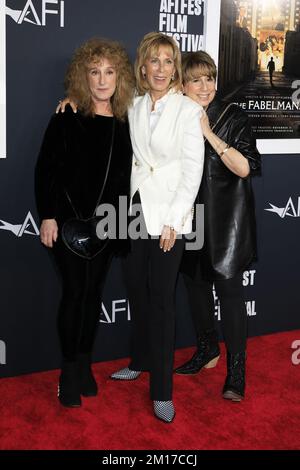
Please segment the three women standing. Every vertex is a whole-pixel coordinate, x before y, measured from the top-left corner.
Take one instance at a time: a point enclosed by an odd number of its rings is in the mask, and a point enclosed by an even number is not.
[[[140,210],[140,223],[147,229],[131,239],[131,250],[124,264],[125,279],[132,315],[133,329],[131,362],[129,366],[112,374],[113,379],[134,380],[144,371],[150,371],[150,394],[155,415],[165,422],[171,422],[176,414],[172,398],[172,373],[175,326],[174,295],[177,276],[184,248],[184,235],[191,232],[194,200],[205,205],[204,229],[205,233],[204,248],[198,252],[185,252],[182,266],[198,337],[198,347],[192,359],[175,371],[180,374],[193,374],[205,367],[215,366],[220,353],[214,323],[214,304],[212,288],[214,284],[221,303],[222,325],[227,351],[227,374],[222,397],[236,401],[243,399],[245,386],[245,357],[247,329],[247,318],[242,289],[242,272],[255,256],[255,217],[250,175],[260,171],[260,158],[253,140],[246,115],[237,106],[224,104],[216,96],[216,67],[210,56],[204,52],[186,54],[183,61],[184,97],[181,92],[181,74],[180,53],[174,40],[160,33],[148,33],[138,47],[135,69],[138,96],[128,111],[133,154],[130,195],[132,221],[137,205]],[[205,147],[204,177],[198,193],[203,169],[204,153],[202,130],[206,140]],[[76,96],[69,94],[77,102]],[[201,112],[203,106],[207,113]]]

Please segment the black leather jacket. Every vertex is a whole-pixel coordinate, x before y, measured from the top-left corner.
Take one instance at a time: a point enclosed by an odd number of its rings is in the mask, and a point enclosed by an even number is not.
[[[237,105],[232,105],[214,129],[214,133],[248,159],[251,174],[245,179],[237,176],[227,168],[210,144],[206,140],[205,149],[205,159],[203,176],[196,202],[204,205],[204,247],[199,251],[186,251],[183,258],[182,270],[193,277],[199,260],[201,269],[204,278],[214,280],[229,279],[247,267],[256,254],[256,233],[254,201],[251,183],[251,175],[260,172],[261,161],[260,156],[256,148],[255,140],[252,135],[247,116]],[[207,113],[212,127],[228,104],[220,101],[216,98],[209,106]]]

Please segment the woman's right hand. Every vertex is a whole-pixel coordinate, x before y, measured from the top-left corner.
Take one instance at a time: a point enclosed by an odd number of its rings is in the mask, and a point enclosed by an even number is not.
[[[68,103],[71,107],[74,113],[77,113],[77,105],[72,99],[68,97],[61,101],[62,100],[60,100],[58,105],[56,109],[56,113],[62,112],[63,113],[65,112],[65,108]]]
[[[44,219],[42,222],[40,229],[40,237],[41,241],[46,247],[51,248],[53,247],[53,242],[56,242],[58,237],[58,228],[57,223],[55,219]]]
[[[160,238],[160,248],[165,252],[166,252],[170,251],[173,247],[176,241],[177,232],[175,231],[173,227],[168,226],[164,225]]]

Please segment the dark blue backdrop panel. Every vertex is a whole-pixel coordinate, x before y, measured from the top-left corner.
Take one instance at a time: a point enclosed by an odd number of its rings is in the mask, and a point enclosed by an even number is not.
[[[26,0],[7,0],[6,4],[13,12],[15,20],[7,14],[7,159],[0,161],[0,186],[1,190],[0,209],[0,228],[5,224],[6,230],[0,229],[0,280],[1,284],[0,350],[0,374],[5,376],[56,367],[60,363],[55,321],[60,293],[60,281],[54,265],[46,250],[40,245],[35,225],[38,221],[34,198],[33,185],[34,167],[45,128],[56,106],[58,99],[64,96],[63,81],[68,62],[75,48],[90,37],[101,36],[123,41],[133,61],[138,42],[145,33],[158,28],[160,0],[149,2],[113,0],[109,2],[100,2],[96,0],[67,0],[53,4],[37,0],[31,2],[24,20],[21,13],[27,4]],[[101,360],[128,354],[128,342],[130,323],[121,313],[117,313],[115,323],[101,323],[98,342],[103,344],[103,348],[96,346],[96,354]],[[119,299],[126,299],[121,279],[119,266],[116,261],[111,268],[105,293],[104,303],[109,313],[114,308],[123,308]],[[58,14],[45,13],[43,23],[43,3],[48,10],[56,10]],[[62,6],[64,6],[63,26],[61,28]],[[19,13],[19,23],[15,21]]]
[[[300,251],[299,247],[300,233],[300,198],[299,183],[300,155],[269,155],[264,157],[263,162],[262,193],[256,195],[258,210],[258,227],[259,257],[257,287],[258,291],[260,318],[258,322],[253,325],[253,334],[280,331],[299,328],[300,320],[299,298],[300,264]]]
[[[38,221],[33,192],[33,175],[35,163],[45,128],[59,98],[63,96],[63,78],[68,61],[74,49],[89,37],[100,35],[117,39],[124,43],[133,59],[138,42],[145,33],[158,28],[160,1],[114,0],[103,2],[96,0],[64,0],[64,29],[59,26],[60,16],[48,14],[44,26],[24,21],[19,24],[7,15],[7,159],[0,160],[0,296],[0,376],[9,376],[59,367],[60,357],[56,327],[56,317],[61,290],[59,277],[50,254],[41,246],[37,233]],[[254,180],[257,209],[259,258],[245,274],[245,298],[249,315],[249,335],[300,328],[297,299],[298,295],[300,252],[298,244],[300,219],[298,206],[300,162],[299,155],[270,156],[263,157],[263,176]],[[129,355],[130,313],[122,278],[120,260],[114,260],[106,282],[102,312],[99,304],[100,323],[94,351],[94,360],[107,360]],[[176,296],[177,316],[177,347],[193,344],[195,337],[183,283],[180,277]],[[14,10],[23,11],[26,0],[7,0],[7,6]],[[32,0],[37,14],[42,21],[41,0]],[[49,3],[47,8],[59,10],[61,2],[55,7]],[[28,18],[37,22],[30,11]],[[216,322],[218,322],[218,308],[216,304]],[[276,206],[273,212],[264,210]]]

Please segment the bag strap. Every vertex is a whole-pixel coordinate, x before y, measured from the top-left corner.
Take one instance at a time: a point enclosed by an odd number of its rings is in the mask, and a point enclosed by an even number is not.
[[[107,166],[103,184],[98,198],[97,201],[95,209],[93,212],[92,217],[95,216],[97,209],[99,205],[104,192],[107,181],[108,176],[110,167],[111,165],[111,161],[113,148],[115,131],[115,117],[113,117],[112,134],[110,148]],[[76,218],[80,219],[80,217],[74,206],[67,190],[64,188],[65,193],[68,200],[75,214]]]
[[[99,197],[98,198],[95,209],[93,213],[93,216],[96,215],[96,212],[99,205],[104,192],[107,181],[108,176],[110,168],[112,155],[114,141],[115,129],[115,119],[113,116],[113,120],[112,133],[111,142],[108,160],[105,177],[104,180]]]

